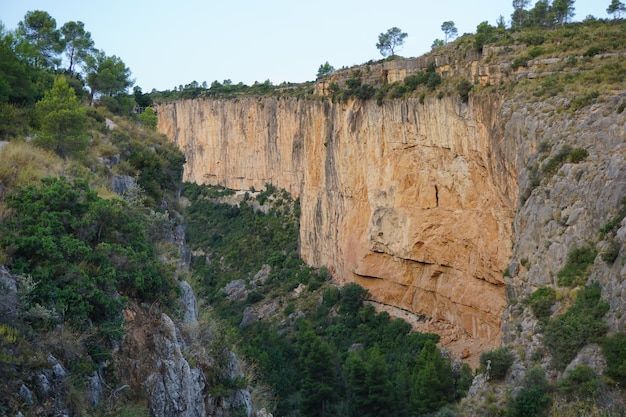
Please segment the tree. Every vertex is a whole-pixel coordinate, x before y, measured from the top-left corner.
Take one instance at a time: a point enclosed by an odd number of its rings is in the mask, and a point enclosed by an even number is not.
[[[85,108],[81,106],[77,99],[74,91],[68,84],[64,76],[59,76],[55,81],[52,89],[46,92],[42,100],[35,104],[35,120],[39,128],[39,136],[34,140],[36,144],[46,149],[51,150],[63,157],[80,154],[85,150],[88,143],[88,137],[83,133],[87,118]]]
[[[320,66],[317,73],[317,78],[321,78],[325,76],[329,75],[335,71],[335,69],[327,60],[324,64],[320,65]]]
[[[574,15],[574,0],[554,0],[551,7],[551,10],[556,20],[556,22],[562,26],[570,20]]]
[[[131,72],[120,58],[113,56],[108,57],[103,51],[98,51],[93,55],[88,55],[85,62],[86,66],[86,81],[91,90],[91,98],[99,94],[103,94],[109,96],[113,96],[120,93],[123,93],[135,82],[130,79]]]
[[[552,15],[552,11],[549,4],[549,0],[539,0],[535,5],[529,12],[528,26],[532,26],[547,27],[551,27],[553,23]]]
[[[134,99],[135,97],[135,103],[140,107],[148,107],[152,106],[153,102],[152,97],[148,94],[144,94],[140,86],[135,86],[133,89]]]
[[[31,64],[38,68],[50,69],[59,64],[58,54],[62,51],[63,45],[60,37],[60,33],[56,28],[56,21],[46,11],[36,11],[26,12],[24,20],[18,23],[17,34],[21,41],[18,48],[21,54],[29,60]]]
[[[526,9],[530,3],[530,0],[513,0],[512,5],[513,5],[514,11],[511,17],[512,26],[516,28],[520,28],[524,26],[525,21],[528,14],[528,12]]]
[[[404,40],[408,35],[407,33],[403,32],[397,27],[391,27],[386,33],[382,33],[379,35],[378,42],[376,45],[377,48],[383,56],[394,56],[396,48],[400,47],[404,44]]]
[[[140,123],[146,127],[151,130],[156,131],[158,120],[157,116],[155,112],[152,107],[147,107],[143,112],[139,114],[139,119]]]
[[[441,30],[443,31],[445,36],[444,40],[444,44],[448,44],[448,39],[451,39],[457,36],[458,32],[457,28],[455,27],[455,23],[452,21],[444,21],[441,26]]]
[[[619,0],[612,0],[612,1],[608,8],[607,9],[607,13],[613,15],[615,19],[620,19],[623,13],[626,12],[626,6]]]
[[[492,26],[486,21],[480,23],[477,27],[476,34],[474,38],[474,45],[477,50],[481,52],[485,44],[491,42],[495,32],[496,28]]]
[[[65,46],[65,52],[69,61],[68,72],[73,75],[74,67],[84,62],[89,54],[93,51],[94,43],[89,32],[84,30],[84,23],[79,21],[77,22],[71,21],[64,24],[60,29],[63,36],[63,42]]]
[[[454,400],[455,391],[454,376],[450,364],[446,359],[442,357],[440,352],[437,348],[434,341],[428,340],[419,354],[417,358],[416,369],[414,373],[412,382],[413,388],[411,402],[411,407],[416,414],[422,414],[434,411],[448,403]]]
[[[303,404],[303,410],[307,416],[316,417],[324,417],[326,414],[326,409],[329,403],[331,403],[335,396],[334,382],[335,378],[335,369],[333,352],[329,344],[325,342],[311,330],[307,330],[307,334],[302,336],[305,345],[301,351],[300,355],[302,366],[303,386],[302,384]]]
[[[435,39],[432,44],[431,46],[431,50],[434,50],[444,45],[445,44],[443,40],[439,39]]]

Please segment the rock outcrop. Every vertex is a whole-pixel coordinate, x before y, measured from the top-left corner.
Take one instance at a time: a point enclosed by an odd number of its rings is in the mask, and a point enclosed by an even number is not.
[[[418,323],[423,330],[440,331],[448,342],[459,339],[480,344],[468,347],[473,352],[499,344],[502,313],[505,307],[503,271],[508,262],[511,250],[511,224],[517,199],[517,136],[504,136],[498,118],[501,102],[496,98],[485,97],[466,104],[453,97],[427,99],[423,104],[416,99],[385,101],[381,106],[373,101],[355,101],[335,104],[326,99],[254,98],[179,101],[158,105],[159,129],[180,147],[186,155],[185,180],[243,190],[264,188],[266,183],[285,189],[300,200],[302,209],[300,237],[301,255],[305,261],[316,267],[327,266],[336,278],[344,282],[355,281],[369,289],[375,302],[430,321]]]

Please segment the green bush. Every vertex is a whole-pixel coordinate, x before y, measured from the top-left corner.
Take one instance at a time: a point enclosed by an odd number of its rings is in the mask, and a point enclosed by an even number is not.
[[[549,287],[542,287],[533,292],[529,298],[528,302],[534,315],[539,319],[544,319],[550,316],[552,307],[556,301],[556,292],[553,288]]]
[[[599,342],[601,338],[607,331],[607,326],[603,319],[610,306],[601,299],[601,289],[597,282],[587,286],[578,292],[575,303],[563,315],[549,321],[544,330],[544,344],[552,355],[552,362],[556,369],[563,370],[573,360],[580,349],[588,343]]]
[[[480,363],[482,368],[486,371],[490,378],[498,380],[503,380],[505,377],[508,370],[513,363],[514,358],[513,355],[507,347],[501,347],[492,351],[484,352],[480,355]]]
[[[167,303],[178,289],[157,257],[153,248],[148,241],[139,216],[120,200],[107,200],[99,198],[96,192],[90,189],[85,181],[77,180],[72,183],[63,178],[43,179],[40,187],[19,188],[6,199],[7,205],[20,214],[7,219],[1,226],[1,247],[11,248],[10,265],[16,274],[30,274],[37,285],[32,294],[32,302],[64,314],[66,319],[79,328],[86,328],[92,323],[118,321],[127,298],[135,298],[141,301],[162,301]]]
[[[620,384],[621,387],[626,386],[626,333],[621,332],[605,338],[604,339],[601,344],[603,353],[607,362],[606,374]]]
[[[582,401],[596,398],[600,392],[602,387],[602,383],[597,373],[591,368],[585,365],[578,365],[575,368],[568,372],[566,376],[559,381],[559,391],[565,395],[569,401]]]
[[[518,57],[514,59],[511,64],[511,68],[514,70],[516,70],[521,67],[527,67],[528,62],[528,58],[526,57]]]
[[[457,83],[456,87],[457,93],[458,91],[459,96],[464,103],[467,103],[469,99],[469,94],[473,87],[472,83],[467,80],[468,79],[463,78]]]
[[[609,247],[601,253],[601,257],[603,261],[609,265],[613,265],[619,254],[621,248],[621,244],[616,240],[614,239],[609,242]]]
[[[599,96],[599,91],[593,91],[580,97],[577,97],[570,102],[569,109],[572,112],[574,112],[590,105],[596,102],[596,100]]]
[[[597,255],[597,251],[589,245],[587,244],[581,246],[575,247],[569,252],[566,264],[558,273],[558,285],[563,286],[572,286],[583,285],[586,281],[588,274],[589,267],[592,265]]]
[[[539,46],[536,46],[534,47],[528,51],[528,57],[531,59],[533,59],[543,54],[544,53],[544,49],[543,48]]]
[[[550,403],[550,398],[548,394],[548,386],[545,373],[540,367],[533,367],[527,372],[522,381],[522,388],[515,398],[510,415],[517,417],[534,417],[547,415],[547,409]]]

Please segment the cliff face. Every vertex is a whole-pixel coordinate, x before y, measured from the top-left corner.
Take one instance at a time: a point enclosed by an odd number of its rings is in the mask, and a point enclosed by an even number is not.
[[[159,130],[180,146],[186,155],[185,180],[237,189],[262,189],[267,182],[284,189],[301,200],[301,252],[303,259],[313,266],[328,266],[335,277],[344,282],[355,281],[369,289],[375,301],[399,314],[433,319],[416,324],[420,329],[437,331],[444,336],[444,343],[460,339],[481,344],[481,349],[499,344],[502,313],[505,307],[503,272],[511,254],[511,227],[517,196],[516,144],[507,144],[498,123],[499,101],[485,98],[464,104],[454,98],[428,99],[421,105],[418,100],[396,100],[377,105],[373,100],[334,104],[327,100],[298,100],[294,98],[246,98],[225,100],[193,100],[168,103],[158,106]]]

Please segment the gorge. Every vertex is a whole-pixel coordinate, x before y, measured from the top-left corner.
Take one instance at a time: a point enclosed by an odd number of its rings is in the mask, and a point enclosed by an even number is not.
[[[415,324],[419,329],[441,332],[445,344],[461,339],[465,348],[481,351],[498,345],[500,341],[501,316],[505,307],[503,272],[511,254],[511,224],[517,199],[516,136],[504,136],[498,115],[501,102],[487,98],[466,104],[454,98],[384,102],[381,106],[372,101],[333,104],[327,99],[298,100],[294,98],[247,98],[231,100],[195,100],[166,103],[158,107],[159,129],[178,145],[186,155],[185,180],[205,184],[220,185],[237,190],[262,189],[267,183],[285,189],[300,200],[302,211],[300,226],[300,247],[303,260],[316,267],[327,266],[339,282],[357,282],[369,290],[375,302],[390,307],[392,313],[426,317]]]

